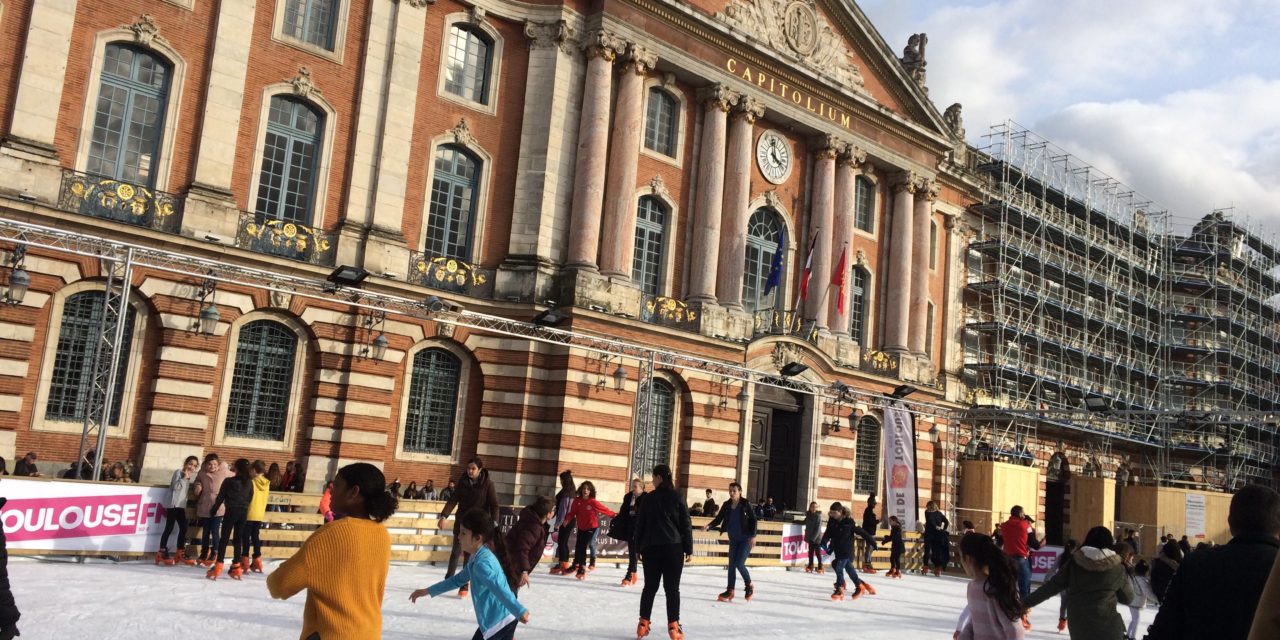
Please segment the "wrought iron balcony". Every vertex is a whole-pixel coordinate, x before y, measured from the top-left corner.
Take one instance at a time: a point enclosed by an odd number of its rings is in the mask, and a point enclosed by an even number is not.
[[[492,297],[494,270],[476,266],[455,258],[412,252],[410,258],[408,281],[412,283],[435,289],[476,297],[486,298]]]
[[[860,369],[886,377],[895,378],[899,377],[900,361],[899,355],[869,349],[863,351]]]
[[[241,212],[236,239],[236,247],[266,254],[323,266],[333,266],[335,248],[330,234],[293,221],[267,219],[262,215],[249,212]]]
[[[793,310],[760,309],[753,313],[753,338],[774,335],[790,335],[816,344],[817,336],[817,330],[816,323],[811,320],[805,320],[799,311]]]
[[[171,194],[154,190],[147,187],[111,179],[67,170],[63,170],[58,205],[62,210],[102,219],[111,220],[168,233],[178,233],[181,225],[182,201]]]
[[[701,311],[679,300],[670,297],[645,294],[641,296],[640,313],[641,321],[648,323],[696,333],[700,330]]]

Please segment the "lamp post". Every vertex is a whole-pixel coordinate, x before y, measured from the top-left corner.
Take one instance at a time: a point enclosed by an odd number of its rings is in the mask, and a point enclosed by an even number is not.
[[[8,261],[8,265],[11,269],[8,281],[8,287],[4,295],[3,301],[8,304],[18,305],[22,303],[29,289],[31,282],[30,274],[24,269],[24,262],[26,250],[26,245],[18,245],[11,254]]]

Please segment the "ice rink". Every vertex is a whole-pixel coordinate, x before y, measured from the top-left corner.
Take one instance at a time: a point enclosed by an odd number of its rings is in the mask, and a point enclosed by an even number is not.
[[[138,638],[216,637],[231,640],[276,640],[299,637],[304,593],[287,602],[270,599],[262,575],[250,574],[241,582],[224,577],[213,583],[197,568],[156,566],[148,563],[73,563],[11,558],[10,575],[22,619],[19,624],[24,638]],[[895,581],[879,575],[867,577],[879,594],[841,602],[829,600],[833,577],[772,568],[752,571],[758,593],[750,604],[738,599],[731,603],[718,603],[715,596],[725,588],[723,568],[686,568],[682,588],[682,618],[687,638],[775,638],[887,640],[949,638],[964,602],[965,579],[910,576]],[[545,563],[520,598],[531,610],[531,622],[516,634],[520,640],[579,638],[633,639],[641,587],[619,587],[623,570],[603,565],[584,581],[548,575]],[[408,602],[409,592],[443,578],[444,566],[392,565],[384,605],[384,639],[471,638],[476,626],[470,601],[452,596]],[[1032,611],[1033,630],[1029,638],[1066,638],[1056,631],[1057,598]],[[660,591],[655,606],[654,640],[666,639],[663,597]],[[1143,633],[1156,612],[1151,607],[1143,612]],[[1121,608],[1127,624],[1129,609]]]

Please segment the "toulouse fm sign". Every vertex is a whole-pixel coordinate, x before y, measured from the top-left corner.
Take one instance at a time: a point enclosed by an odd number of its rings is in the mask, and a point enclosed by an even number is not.
[[[0,517],[10,549],[135,552],[142,553],[155,549],[164,523],[164,502],[169,490],[163,487],[12,479],[5,479],[0,485],[0,496],[7,498]]]

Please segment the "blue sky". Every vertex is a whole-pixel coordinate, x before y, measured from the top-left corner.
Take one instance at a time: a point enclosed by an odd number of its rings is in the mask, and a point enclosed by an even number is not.
[[[989,125],[1012,118],[1146,195],[1185,221],[1229,205],[1269,233],[1280,233],[1280,0],[858,0],[862,8],[894,49],[900,52],[910,33],[925,32],[930,36],[927,53],[929,95],[941,109],[954,102],[962,102],[969,141],[980,146]]]

